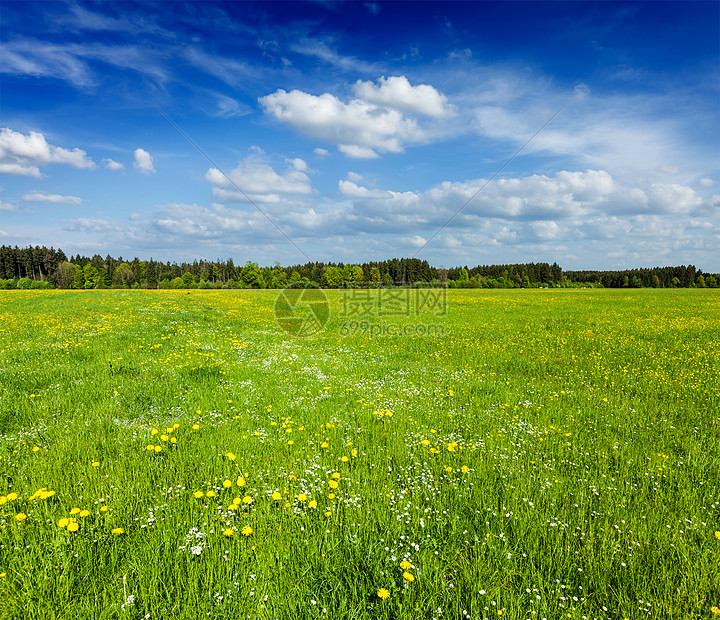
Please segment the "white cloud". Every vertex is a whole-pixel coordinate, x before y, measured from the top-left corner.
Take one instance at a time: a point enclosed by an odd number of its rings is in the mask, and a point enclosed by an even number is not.
[[[701,186],[706,187],[710,187],[714,185],[714,183],[713,179],[706,177],[702,178],[701,178],[699,182]]]
[[[109,158],[102,159],[102,161],[106,168],[113,171],[121,171],[125,170],[125,165],[114,160]]]
[[[77,218],[75,219],[67,220],[64,229],[65,231],[80,232],[110,232],[122,230],[122,226],[117,222],[96,218]]]
[[[78,148],[70,150],[49,144],[42,133],[32,131],[26,135],[8,128],[1,128],[0,133],[0,173],[30,176],[40,178],[41,174],[38,166],[53,163],[66,164],[79,169],[95,169],[95,163],[87,155],[85,151]]]
[[[359,174],[352,171],[347,172],[347,178],[354,183],[361,181],[363,177]]]
[[[139,148],[134,151],[134,158],[133,167],[139,172],[145,174],[155,173],[156,171],[153,165],[153,158],[148,152],[141,148]]]
[[[331,153],[326,149],[319,147],[318,147],[313,150],[313,153],[319,157],[328,157]]]
[[[416,113],[438,118],[452,116],[455,112],[448,102],[447,97],[438,91],[432,86],[425,84],[412,86],[406,76],[392,76],[387,78],[383,76],[378,81],[378,86],[369,81],[365,82],[358,80],[353,87],[356,96],[368,102],[395,109],[405,112]]]
[[[356,157],[376,157],[378,152],[402,152],[404,143],[421,141],[424,136],[414,119],[405,118],[399,110],[383,108],[359,99],[344,103],[329,93],[316,96],[297,90],[287,92],[281,89],[258,100],[267,113],[310,137],[342,145],[341,151]]]
[[[378,153],[372,149],[365,147],[352,144],[338,144],[338,150],[350,158],[359,159],[375,159],[380,157]]]
[[[11,212],[20,212],[21,210],[15,205],[11,203],[7,203],[2,201],[0,201],[0,211]]]
[[[81,198],[73,196],[65,196],[57,194],[47,194],[40,192],[31,192],[24,195],[22,199],[27,202],[42,203],[67,204],[72,205],[80,205],[82,202]]]
[[[219,202],[247,202],[247,198],[236,189],[235,185],[248,195],[254,202],[278,202],[281,195],[304,195],[311,194],[313,190],[306,172],[307,166],[303,159],[297,158],[289,161],[290,165],[285,171],[278,173],[257,155],[252,155],[241,161],[236,168],[228,174],[231,181],[217,169],[211,167],[206,174],[206,179],[214,185],[213,192],[213,199]]]

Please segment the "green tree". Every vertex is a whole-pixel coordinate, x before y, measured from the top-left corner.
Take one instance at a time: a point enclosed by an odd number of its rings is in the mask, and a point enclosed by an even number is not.
[[[381,281],[381,275],[378,267],[373,265],[370,269],[370,279],[372,283],[376,285],[380,283]]]
[[[248,261],[243,268],[241,274],[241,280],[248,286],[252,288],[265,288],[266,285],[261,272],[256,263]]]
[[[342,269],[334,265],[330,265],[325,272],[324,278],[328,286],[332,288],[337,288],[341,286],[344,280],[344,275]]]
[[[135,282],[135,276],[130,266],[126,263],[122,263],[115,268],[112,280],[112,284],[116,285],[125,286],[131,289]]]
[[[59,288],[68,289],[72,288],[75,282],[76,268],[73,264],[67,261],[63,261],[58,267],[55,273],[55,279],[56,283]]]
[[[84,281],[84,288],[90,289],[96,288],[100,279],[100,273],[91,263],[87,263],[83,269]]]

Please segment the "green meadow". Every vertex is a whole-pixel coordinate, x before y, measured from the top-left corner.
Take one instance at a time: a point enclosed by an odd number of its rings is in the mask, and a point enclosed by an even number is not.
[[[720,291],[695,289],[634,290],[448,290],[446,311],[416,303],[417,290],[379,312],[379,291],[359,294],[328,290],[329,320],[323,332],[298,339],[279,328],[273,314],[278,291],[0,291],[0,618],[41,619],[454,619],[720,619]]]

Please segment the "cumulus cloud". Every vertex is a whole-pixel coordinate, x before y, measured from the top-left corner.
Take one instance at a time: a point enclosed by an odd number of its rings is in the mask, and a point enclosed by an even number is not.
[[[133,166],[139,173],[148,174],[155,173],[156,171],[153,165],[153,158],[148,152],[141,148],[139,148],[134,151],[134,159]]]
[[[319,157],[326,157],[330,155],[330,152],[326,149],[319,147],[318,147],[313,150],[313,153]]]
[[[110,170],[115,171],[121,171],[125,170],[125,165],[114,160],[109,158],[106,158],[102,160],[105,167]]]
[[[377,81],[377,85],[369,81],[365,82],[360,80],[355,83],[353,90],[356,96],[368,102],[410,113],[417,113],[433,117],[445,117],[454,115],[454,110],[449,104],[446,96],[439,92],[432,85],[422,84],[412,86],[406,76],[392,76],[387,78],[383,76]]]
[[[40,192],[29,192],[24,195],[22,199],[27,202],[42,203],[67,204],[72,205],[80,205],[82,202],[81,198],[73,196],[65,196],[57,194],[47,194]]]
[[[299,157],[289,161],[289,168],[279,173],[257,155],[252,155],[238,163],[237,167],[228,174],[229,179],[221,172],[214,168],[209,169],[205,178],[213,184],[213,199],[219,202],[247,202],[247,198],[236,189],[239,188],[249,196],[254,202],[278,202],[283,195],[307,195],[313,192],[307,172],[307,163]]]
[[[381,77],[376,83],[360,81],[356,82],[353,88],[356,98],[346,102],[329,93],[314,95],[298,90],[287,92],[281,89],[258,99],[266,114],[313,138],[337,144],[339,151],[352,158],[378,158],[380,153],[398,153],[403,151],[406,145],[423,142],[428,139],[429,132],[418,125],[418,121],[405,115],[414,114],[428,117],[434,121],[455,115],[454,108],[449,104],[446,96],[427,84],[411,85],[405,76]]]
[[[701,178],[699,182],[701,186],[706,187],[710,187],[714,185],[714,183],[713,179],[706,177],[702,178]]]
[[[3,127],[0,131],[0,173],[38,177],[42,176],[38,166],[53,163],[66,164],[79,169],[95,169],[95,163],[88,157],[86,152],[78,148],[70,150],[57,146],[49,144],[42,133],[31,131],[28,135]]]
[[[96,218],[77,218],[75,219],[67,220],[64,229],[65,231],[78,232],[110,232],[122,230],[122,226],[117,222]]]

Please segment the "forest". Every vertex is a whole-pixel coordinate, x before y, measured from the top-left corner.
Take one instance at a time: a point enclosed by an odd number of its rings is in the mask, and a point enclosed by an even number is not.
[[[195,288],[246,288],[269,289],[282,288],[293,283],[310,282],[324,288],[399,286],[445,286],[453,288],[717,288],[720,284],[720,274],[706,273],[692,265],[643,268],[616,271],[608,270],[565,271],[556,263],[540,262],[536,263],[468,266],[437,268],[418,258],[396,258],[359,264],[312,262],[288,266],[261,266],[249,260],[243,265],[236,265],[231,258],[177,263],[106,256],[67,256],[62,250],[40,246],[20,248],[2,245],[0,249],[0,289],[37,289],[50,288],[73,289],[128,288],[188,289]]]

